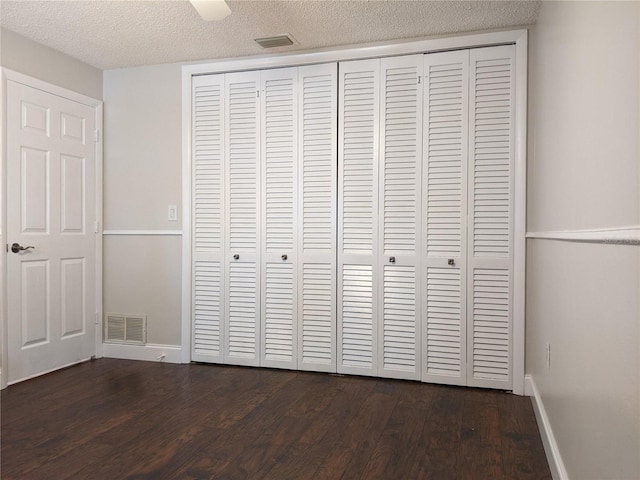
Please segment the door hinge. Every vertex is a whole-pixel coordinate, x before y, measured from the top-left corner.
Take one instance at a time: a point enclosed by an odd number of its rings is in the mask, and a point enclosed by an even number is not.
[[[421,82],[421,77],[422,76],[418,75],[418,82],[416,83],[420,84]]]
[[[99,133],[100,133],[98,129],[95,129],[94,132],[94,142],[98,142],[99,140],[99,135],[100,137]]]
[[[95,315],[95,320],[94,318],[95,325],[99,325],[99,322],[100,316],[99,312],[96,312]]]
[[[260,98],[260,90],[258,90],[256,91],[257,95],[257,98]]]
[[[99,233],[100,226],[100,222],[99,221],[95,221],[94,224],[94,233]]]

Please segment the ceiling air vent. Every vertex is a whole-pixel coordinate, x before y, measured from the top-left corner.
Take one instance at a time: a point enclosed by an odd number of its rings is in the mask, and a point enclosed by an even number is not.
[[[264,48],[272,48],[276,47],[289,46],[295,44],[292,38],[288,33],[280,35],[255,39],[255,42]]]
[[[105,342],[110,343],[135,344],[146,344],[146,327],[147,319],[146,315],[106,314],[106,323]]]

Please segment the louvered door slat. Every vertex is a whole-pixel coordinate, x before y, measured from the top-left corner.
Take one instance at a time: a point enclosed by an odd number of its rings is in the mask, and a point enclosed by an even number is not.
[[[298,179],[298,279],[298,368],[304,370],[336,372],[336,286],[337,174],[337,64],[332,64],[298,67],[298,153],[299,164]]]
[[[424,55],[424,120],[424,155],[425,159],[423,207],[424,211],[423,229],[425,264],[425,290],[422,380],[427,382],[466,385],[466,225],[467,171],[468,153],[469,51],[459,51]]]
[[[223,177],[224,137],[224,75],[211,75],[194,78],[192,86],[192,200],[193,210],[192,223],[193,227],[192,246],[192,316],[192,360],[207,362],[223,362],[222,340],[224,327],[223,322],[223,247],[224,233],[223,224],[224,206]]]
[[[376,359],[374,355],[376,336],[376,327],[374,323],[373,267],[368,265],[344,265],[342,273],[341,322],[341,351],[339,369],[346,372],[353,369],[362,369],[363,374],[377,374],[375,363]]]
[[[292,264],[272,263],[266,263],[263,269],[265,275],[263,311],[264,319],[263,331],[264,337],[263,343],[264,367],[277,361],[277,366],[286,366],[291,367],[294,359],[294,322],[295,318],[293,270]]]
[[[442,267],[427,267],[426,292],[426,325],[424,335],[424,369],[423,378],[427,381],[452,384],[464,384],[466,378],[465,323],[460,320],[465,318],[463,293],[464,287],[460,268]]]
[[[227,346],[226,357],[227,363],[238,364],[257,365],[258,346],[256,340],[258,332],[257,316],[259,312],[258,304],[255,300],[258,286],[256,277],[257,265],[252,262],[239,262],[229,264],[228,289],[229,293],[227,297],[228,309],[226,318],[227,322]]]
[[[469,321],[467,352],[470,366],[468,385],[475,386],[510,389],[511,385],[512,329],[511,302],[512,295],[513,231],[513,155],[515,73],[515,51],[513,45],[473,50],[470,55],[471,74],[470,131],[470,166],[468,174],[470,190],[468,206],[470,213],[468,290],[470,294],[467,313]]]
[[[227,74],[227,140],[229,227],[229,248],[233,251],[256,251],[258,236],[257,228],[258,222],[258,185],[259,139],[257,90],[258,85],[255,74]]]
[[[340,97],[339,126],[339,178],[338,287],[338,372],[371,375],[378,375],[378,303],[377,294],[379,286],[378,271],[378,200],[380,72],[380,60],[341,62],[339,84]]]
[[[224,346],[226,363],[258,366],[260,361],[260,304],[257,300],[261,298],[259,253],[260,225],[259,211],[261,167],[260,162],[260,107],[257,96],[260,76],[259,72],[225,74],[225,182],[226,190],[225,201],[227,208],[225,214],[225,263],[227,270],[227,283],[225,293],[226,304],[225,315],[226,325]]]
[[[341,74],[342,107],[341,112],[341,159],[341,193],[342,207],[341,211],[342,247],[345,254],[374,254],[374,236],[377,200],[376,192],[377,175],[378,131],[379,61],[373,60],[360,63],[362,71],[350,71],[353,67],[357,68],[358,62],[350,62],[342,65],[352,67]]]
[[[261,124],[262,165],[263,169],[261,203],[263,230],[261,245],[262,279],[262,354],[261,365],[279,368],[297,368],[297,274],[294,266],[297,262],[296,234],[297,226],[297,181],[298,101],[297,97],[298,81],[297,68],[285,68],[261,72]]]
[[[379,237],[382,241],[378,252],[380,269],[377,274],[380,278],[378,294],[379,309],[378,322],[378,375],[386,377],[413,379],[420,379],[420,295],[420,281],[418,271],[420,237],[422,138],[422,85],[417,82],[422,73],[423,55],[381,59],[380,136],[379,174],[380,212]]]
[[[414,266],[393,266],[385,265],[383,270],[382,325],[382,355],[381,376],[391,376],[395,378],[415,378],[419,370],[419,350],[418,345],[419,335],[418,310],[416,306],[416,270]]]
[[[194,267],[194,277],[193,290],[194,294],[193,313],[193,359],[199,361],[222,361],[221,329],[222,325],[221,296],[221,275],[220,262],[196,261]]]

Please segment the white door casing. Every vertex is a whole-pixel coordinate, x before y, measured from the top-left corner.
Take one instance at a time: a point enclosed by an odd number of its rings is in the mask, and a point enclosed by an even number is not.
[[[15,253],[7,252],[8,382],[12,383],[90,358],[96,351],[96,327],[99,299],[96,294],[97,169],[96,140],[96,108],[13,81],[7,80],[7,243],[35,248]]]

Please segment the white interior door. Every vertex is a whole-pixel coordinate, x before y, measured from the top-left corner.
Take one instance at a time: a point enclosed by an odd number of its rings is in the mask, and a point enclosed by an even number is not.
[[[298,369],[305,370],[336,372],[336,308],[337,164],[337,63],[328,64],[299,67],[298,72],[299,123],[298,224],[298,317],[299,321],[298,342]]]
[[[379,216],[378,191],[380,78],[380,59],[373,59],[340,63],[339,150],[339,176],[338,293],[338,372],[378,376],[378,302],[376,296],[378,289],[378,220]]]
[[[466,316],[467,188],[469,73],[469,50],[428,54],[424,56],[424,122],[424,186],[423,207],[424,269],[423,274],[425,303],[423,307],[423,363],[422,380],[427,382],[466,385],[467,376],[466,349]]]
[[[423,55],[406,56],[381,59],[380,165],[379,172],[380,211],[379,215],[380,267],[378,334],[378,375],[387,377],[419,380],[421,367],[420,321],[421,317],[420,302],[421,176],[422,152],[422,86],[419,82],[422,74]]]
[[[514,145],[515,45],[473,49],[470,53],[470,97],[469,191],[468,208],[469,212],[468,302],[467,362],[469,366],[467,382],[468,386],[511,389],[512,385],[512,355],[513,241]]]
[[[226,322],[224,334],[225,363],[256,366],[260,365],[260,300],[261,296],[259,239],[261,234],[260,211],[260,191],[262,170],[260,163],[260,105],[258,95],[260,84],[260,72],[225,73],[225,164],[224,168],[225,208],[225,316]]]
[[[261,257],[262,289],[261,336],[261,366],[297,369],[297,328],[297,271],[295,267],[297,260],[296,238],[297,230],[297,173],[298,167],[297,96],[298,84],[297,67],[261,71],[261,127],[262,163],[261,194],[262,225]]]
[[[225,306],[224,290],[226,282],[224,255],[224,240],[225,234],[224,173],[224,75],[211,75],[193,78],[192,105],[193,109],[192,140],[193,149],[192,158],[192,202],[193,206],[192,265],[193,317],[192,330],[192,359],[196,361],[223,363],[224,359],[223,341],[225,329],[223,314]]]
[[[94,134],[96,118],[94,108],[8,80],[7,86],[7,236],[9,249],[7,254],[8,362],[8,382],[12,383],[90,358],[95,352],[96,293],[95,288],[96,262],[96,235],[93,228],[96,217],[96,163]]]

